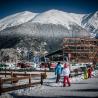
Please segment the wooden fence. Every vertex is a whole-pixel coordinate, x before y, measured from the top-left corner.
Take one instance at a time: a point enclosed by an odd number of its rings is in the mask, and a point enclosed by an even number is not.
[[[37,74],[32,74],[20,73],[16,73],[10,72],[12,73],[0,73],[0,75],[9,75],[12,77],[3,79],[0,77],[0,95],[5,92],[11,91],[24,88],[34,86],[36,84],[41,84],[42,86],[43,82],[43,78],[44,80],[46,78],[46,74],[45,73]],[[6,82],[10,81],[11,84],[16,83],[20,80],[25,80],[23,79],[28,79],[28,83],[27,84],[15,85],[11,87],[3,88],[3,84]],[[40,77],[40,81],[32,83],[31,79],[35,77]]]

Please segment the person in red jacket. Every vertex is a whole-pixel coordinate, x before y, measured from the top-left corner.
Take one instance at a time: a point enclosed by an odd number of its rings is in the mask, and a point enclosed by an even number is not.
[[[93,71],[91,66],[90,66],[87,71],[88,71],[88,78],[91,78],[92,72]]]

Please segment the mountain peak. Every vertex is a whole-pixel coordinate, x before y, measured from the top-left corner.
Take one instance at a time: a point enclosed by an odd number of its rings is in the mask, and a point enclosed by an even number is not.
[[[50,9],[52,10],[49,10],[42,13],[53,14],[68,14],[68,13],[60,10],[54,9]]]
[[[27,11],[20,12],[21,14],[24,13],[22,14],[27,13],[33,13],[30,11],[25,10]]]
[[[94,17],[98,18],[98,11],[97,10],[94,14]]]
[[[58,10],[53,9],[51,10],[46,11],[42,13],[41,13],[35,17],[32,21],[32,22],[36,22],[44,24],[49,24],[49,23],[53,24],[57,24],[58,25],[59,24],[64,26],[68,28],[69,29],[70,28],[69,25],[72,24],[76,24],[81,25],[81,22],[83,15],[80,14],[79,16],[79,14],[69,13]]]
[[[24,12],[20,12],[6,17],[0,20],[0,30],[2,30],[8,27],[10,27],[22,24],[29,21],[34,18],[37,14],[38,13],[33,13],[29,11],[22,11]]]
[[[45,12],[51,12],[49,13],[55,12],[53,13],[58,12],[63,12],[63,11],[55,9],[52,9]],[[65,12],[64,11],[64,13],[65,13]]]
[[[51,9],[47,11],[53,12],[60,11],[60,10],[55,9]]]

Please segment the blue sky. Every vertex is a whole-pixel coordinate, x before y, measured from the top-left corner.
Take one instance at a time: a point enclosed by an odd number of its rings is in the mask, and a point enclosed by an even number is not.
[[[0,19],[6,16],[19,12],[27,10],[30,11],[40,13],[38,12],[42,12],[52,9],[56,9],[68,12],[79,13],[90,13],[94,12],[98,10],[98,0],[0,0]]]

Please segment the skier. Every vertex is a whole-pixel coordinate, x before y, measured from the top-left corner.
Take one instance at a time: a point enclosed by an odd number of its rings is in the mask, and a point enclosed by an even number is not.
[[[58,83],[60,79],[61,71],[61,65],[59,61],[55,68],[55,75],[57,75],[56,79],[56,83]]]
[[[63,87],[67,86],[66,85],[66,80],[67,82],[69,87],[70,85],[71,87],[69,78],[70,72],[70,71],[69,67],[67,63],[64,64],[64,69],[62,70],[62,74],[64,77],[63,83]]]
[[[87,71],[88,71],[88,78],[91,78],[92,72],[93,70],[91,66],[90,65]]]
[[[88,77],[87,67],[85,67],[84,70],[84,79],[87,79]]]

